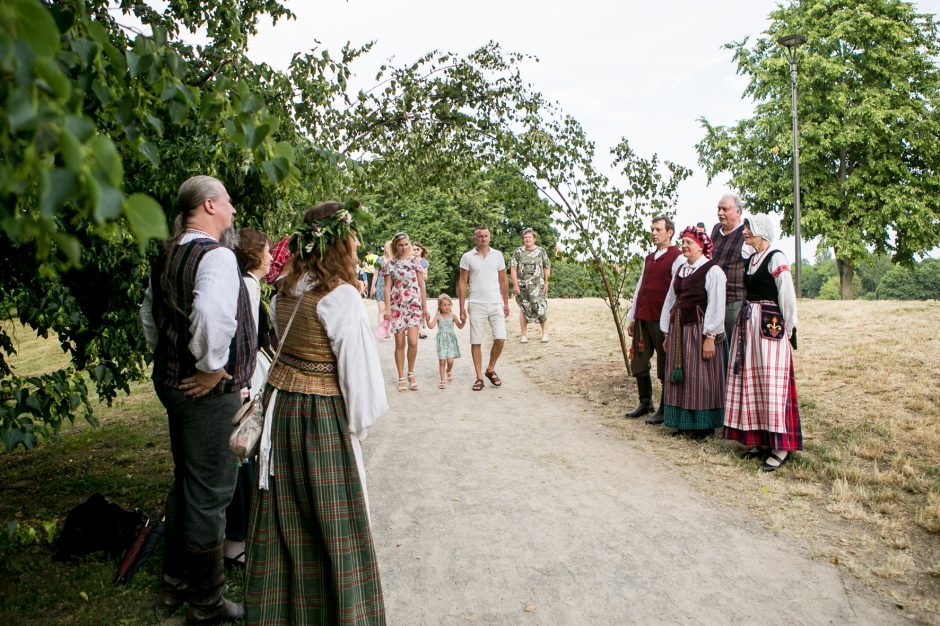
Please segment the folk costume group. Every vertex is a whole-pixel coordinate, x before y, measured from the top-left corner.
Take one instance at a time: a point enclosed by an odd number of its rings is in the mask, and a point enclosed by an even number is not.
[[[656,249],[646,257],[628,316],[628,334],[632,336],[631,369],[636,379],[640,405],[625,415],[634,419],[652,413],[645,421],[676,429],[673,435],[704,439],[721,427],[725,438],[744,444],[746,457],[760,459],[762,471],[775,471],[788,461],[791,453],[802,449],[802,437],[796,392],[792,352],[796,345],[797,307],[787,257],[772,245],[776,232],[770,218],[757,214],[743,220],[741,201],[736,195],[725,195],[719,203],[719,222],[708,236],[703,228],[689,227],[680,232],[680,247],[670,245],[675,229],[669,218],[654,217],[651,234]],[[654,353],[662,391],[658,410],[653,413],[653,389],[650,371]]]
[[[370,217],[357,203],[322,202],[306,211],[299,229],[273,247],[261,232],[245,229],[236,243],[229,241],[236,211],[222,182],[208,176],[193,176],[179,187],[175,231],[155,261],[140,313],[144,334],[154,351],[153,383],[167,414],[175,475],[167,500],[162,583],[155,605],[158,615],[167,618],[186,605],[185,624],[385,624],[385,609],[371,531],[361,440],[389,408],[376,346],[362,301],[357,273],[358,228]],[[773,247],[773,223],[759,215],[742,222],[738,197],[728,195],[719,202],[719,223],[710,235],[691,227],[681,232],[681,249],[669,245],[675,228],[667,218],[654,218],[651,236],[657,249],[646,258],[628,319],[641,406],[627,415],[637,417],[653,412],[650,363],[653,353],[663,389],[659,409],[647,422],[662,423],[700,439],[723,425],[725,437],[746,445],[767,472],[779,468],[802,444],[791,353],[797,323],[796,302],[785,255]],[[385,312],[395,334],[400,388],[417,389],[413,371],[419,320],[448,327],[469,322],[477,391],[486,377],[494,387],[502,384],[494,369],[504,342],[509,292],[503,255],[489,247],[489,230],[479,226],[474,234],[476,246],[460,260],[459,317],[443,297],[436,318],[428,319],[424,280],[404,233],[391,242],[383,273]],[[550,265],[530,230],[513,256],[512,269],[524,337],[527,322],[539,322],[546,342],[546,297]],[[266,420],[255,465],[240,464],[227,449],[232,417],[253,390],[263,387]],[[230,544],[245,553],[245,603],[226,600],[226,561],[237,563],[242,555],[226,553]],[[277,280],[270,316],[275,331],[270,338],[260,282]],[[441,357],[441,389],[450,382],[455,355],[449,347]],[[494,343],[485,369],[480,345],[484,325],[490,324]],[[272,362],[265,354],[270,342],[280,348]],[[250,510],[247,526],[237,523]]]
[[[384,602],[372,538],[360,441],[388,407],[376,346],[360,294],[356,270],[359,226],[369,217],[359,206],[326,201],[309,209],[287,245],[291,254],[278,281],[271,316],[280,349],[264,387],[265,425],[258,452],[257,483],[251,486],[244,605],[224,598],[226,513],[235,493],[239,464],[227,447],[232,417],[244,400],[258,361],[261,312],[259,276],[273,263],[268,239],[242,232],[250,263],[223,243],[231,232],[235,210],[222,182],[208,176],[194,176],[182,184],[177,197],[178,216],[174,233],[155,263],[140,314],[146,337],[155,350],[153,378],[157,394],[167,411],[175,478],[167,500],[165,546],[161,589],[155,605],[159,617],[169,617],[186,604],[185,624],[217,624],[243,620],[247,624],[385,624]]]

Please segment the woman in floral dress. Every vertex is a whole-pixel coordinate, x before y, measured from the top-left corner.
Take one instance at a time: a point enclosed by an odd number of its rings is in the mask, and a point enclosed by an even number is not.
[[[392,240],[392,251],[393,257],[384,267],[385,283],[385,302],[386,306],[385,319],[389,319],[395,340],[395,358],[398,374],[398,391],[417,390],[419,386],[414,375],[414,366],[416,358],[421,321],[427,317],[427,307],[424,274],[418,266],[419,261],[414,255],[408,235],[400,232]],[[408,379],[404,378],[404,367],[406,336],[407,341]]]

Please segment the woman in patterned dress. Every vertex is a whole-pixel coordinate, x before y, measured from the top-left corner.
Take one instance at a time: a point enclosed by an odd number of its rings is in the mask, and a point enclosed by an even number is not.
[[[551,265],[545,250],[536,244],[537,235],[531,227],[523,230],[523,245],[515,250],[511,258],[510,271],[514,286],[515,299],[520,309],[520,317],[521,343],[528,343],[527,325],[537,321],[541,327],[541,342],[549,342],[547,326],[547,298]]]
[[[368,217],[358,206],[346,210],[340,202],[323,202],[306,211],[302,225],[291,239],[292,260],[272,307],[283,350],[271,370],[265,395],[266,408],[265,429],[258,452],[259,484],[253,502],[247,545],[245,624],[310,624],[385,625],[384,603],[371,533],[360,440],[388,407],[376,346],[356,284],[357,224]]]
[[[687,262],[676,261],[672,282],[664,303],[660,321],[660,328],[666,336],[664,343],[667,350],[665,388],[665,426],[677,429],[675,435],[689,434],[696,439],[704,439],[723,423],[725,356],[723,348],[716,350],[716,343],[720,346],[723,340],[726,275],[711,259],[712,244],[708,235],[688,226],[681,234],[681,251]]]
[[[380,324],[385,317],[386,306],[384,295],[385,282],[384,277],[384,268],[388,261],[392,258],[391,249],[391,239],[384,244],[383,250],[383,254],[376,259],[373,270],[373,278],[370,297],[375,299],[377,306],[377,324]]]
[[[414,255],[408,235],[404,233],[397,233],[392,240],[392,251],[393,257],[384,267],[385,281],[385,300],[386,306],[385,319],[390,320],[391,330],[395,339],[395,358],[398,375],[398,391],[417,390],[419,386],[414,375],[414,366],[416,358],[421,321],[427,317],[427,307],[424,274],[419,267],[419,260]],[[407,344],[408,380],[404,376],[404,368],[406,337]]]
[[[419,242],[413,241],[412,247],[418,266],[419,271],[423,273],[423,277],[426,287],[429,273],[429,252],[425,246]],[[429,336],[423,331],[426,327],[426,320],[422,318],[421,325],[421,329],[419,333],[419,338],[424,339]]]
[[[726,394],[724,437],[741,443],[749,448],[746,457],[763,459],[762,471],[773,472],[788,461],[791,452],[802,449],[802,438],[794,375],[792,347],[796,345],[797,303],[787,259],[784,253],[771,245],[775,237],[774,223],[767,216],[756,215],[745,220],[743,230],[745,243],[756,250],[746,263],[744,279],[745,289],[745,303],[738,315],[732,339]]]

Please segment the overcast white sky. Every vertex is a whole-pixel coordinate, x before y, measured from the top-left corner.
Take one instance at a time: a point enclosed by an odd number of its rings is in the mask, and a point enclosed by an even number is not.
[[[703,221],[710,227],[716,221],[716,201],[727,188],[725,179],[708,186],[693,146],[704,136],[697,119],[703,116],[713,123],[729,124],[749,115],[753,106],[742,98],[745,79],[736,75],[731,53],[722,44],[762,33],[768,24],[767,17],[778,3],[771,0],[664,0],[639,2],[627,0],[479,0],[459,3],[448,0],[320,0],[286,2],[298,20],[265,26],[251,45],[251,56],[283,69],[294,53],[317,45],[338,52],[347,40],[355,44],[376,41],[372,51],[354,64],[356,87],[372,87],[377,67],[390,58],[394,64],[405,64],[434,49],[465,54],[494,39],[506,50],[536,55],[540,62],[524,65],[524,78],[579,121],[597,146],[604,163],[607,149],[625,136],[640,155],[647,157],[654,153],[692,168],[695,174],[680,186],[677,226]],[[940,12],[940,0],[915,1],[921,12]],[[781,241],[781,248],[793,257],[793,239]],[[804,241],[803,258],[812,258],[814,245]]]

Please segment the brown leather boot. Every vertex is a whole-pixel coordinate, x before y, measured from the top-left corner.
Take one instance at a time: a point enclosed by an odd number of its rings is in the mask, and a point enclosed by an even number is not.
[[[190,607],[185,620],[186,625],[209,625],[233,622],[244,618],[244,609],[242,604],[229,601],[223,597],[226,586],[222,544],[206,551],[195,551],[189,550],[187,554],[189,579],[192,590],[188,600]]]
[[[186,565],[185,554],[181,542],[171,539],[166,539],[164,549],[163,572],[160,592],[155,603],[155,612],[158,619],[168,619],[185,602],[189,599],[191,590],[186,578]]]

